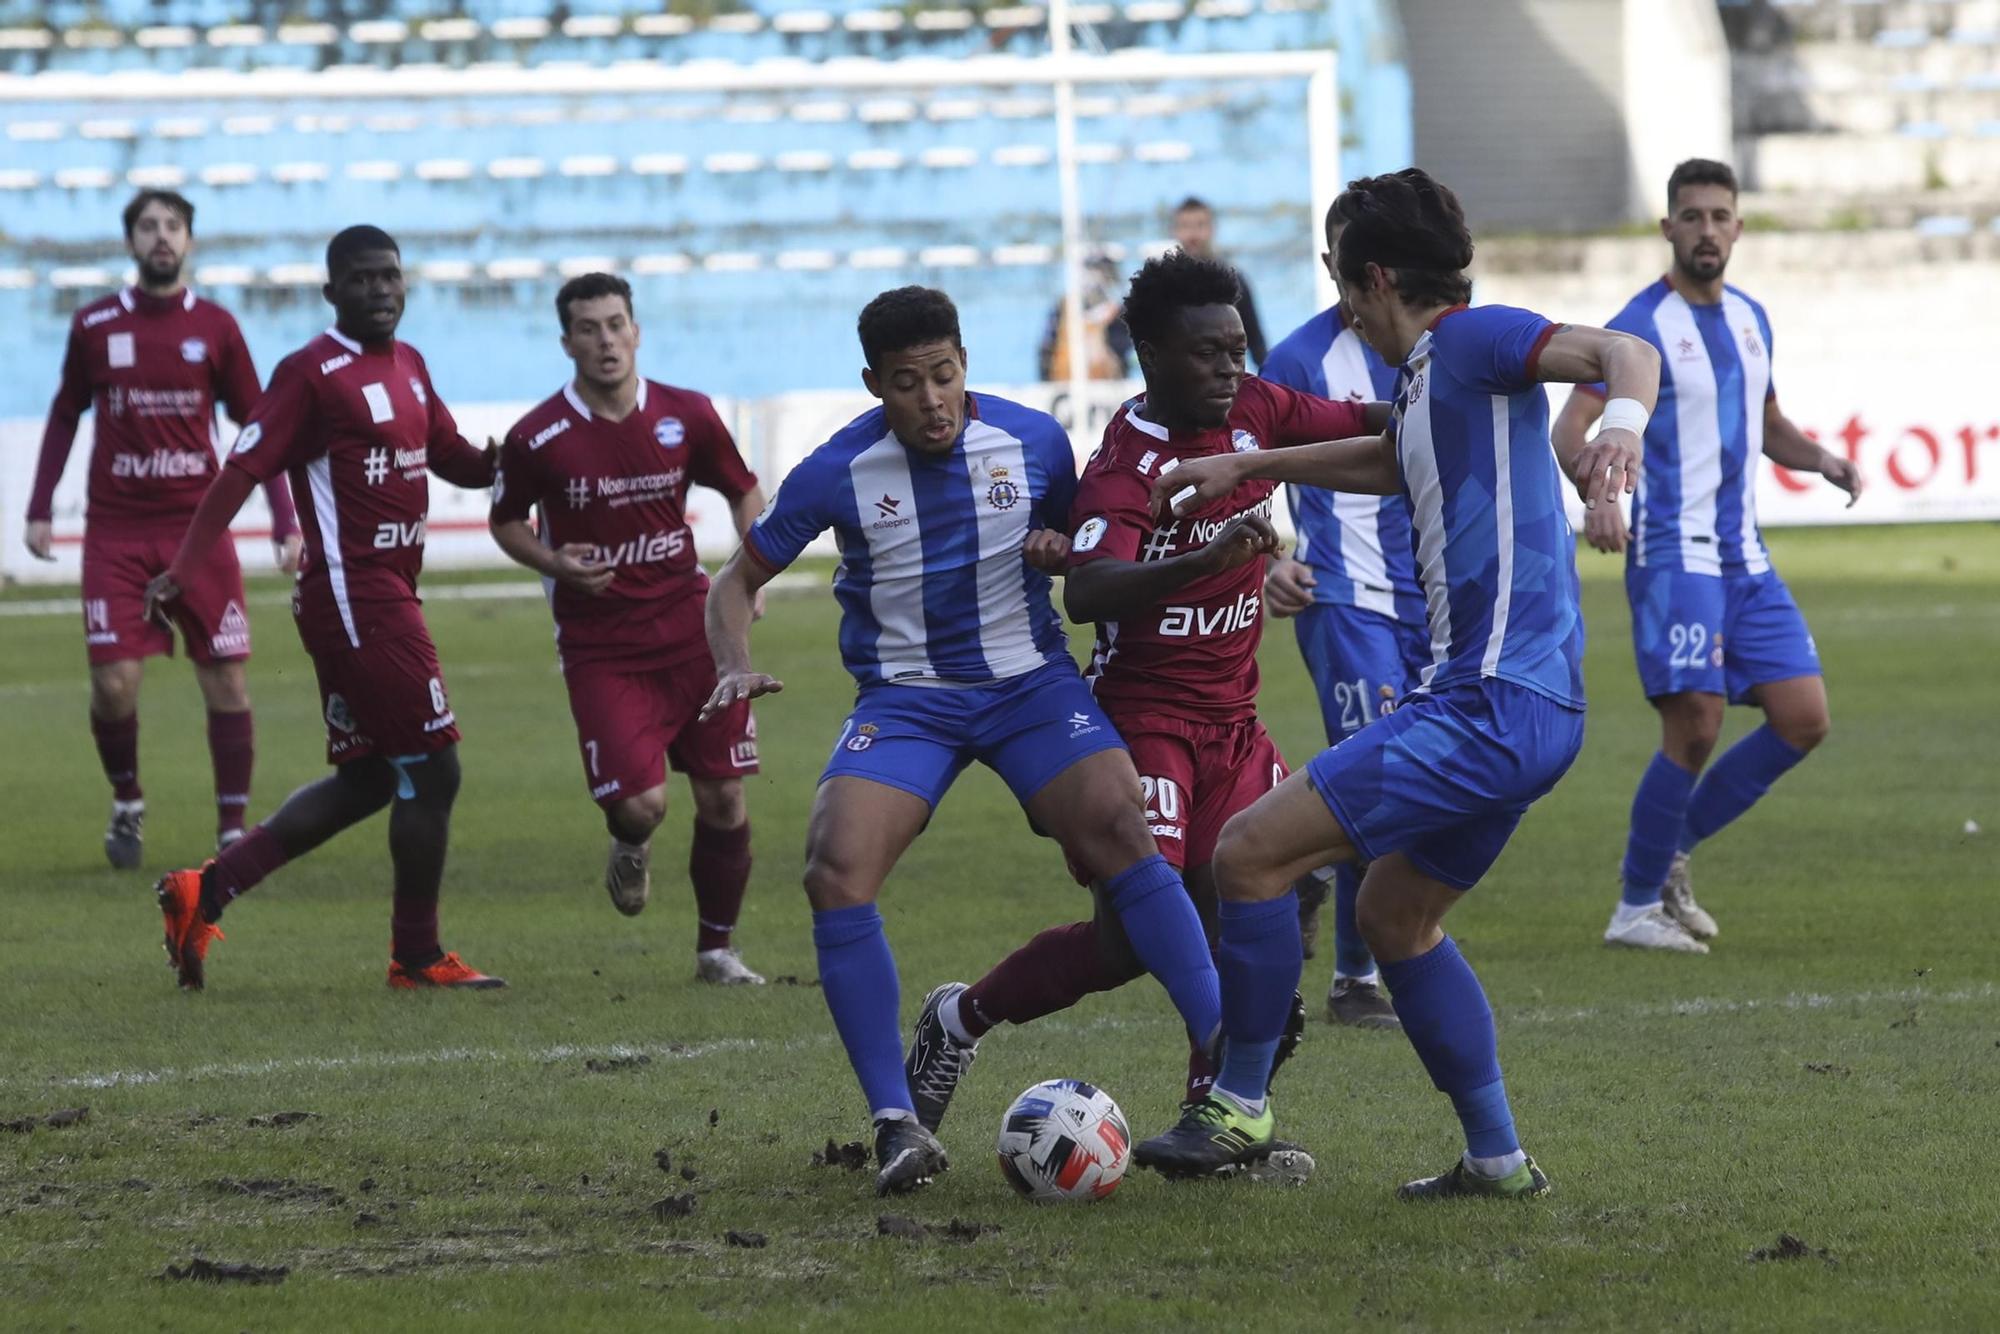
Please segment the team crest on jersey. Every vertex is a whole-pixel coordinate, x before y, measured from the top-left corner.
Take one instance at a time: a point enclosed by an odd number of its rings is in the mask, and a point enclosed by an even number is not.
[[[859,725],[845,743],[845,748],[852,752],[864,752],[871,747],[879,730],[878,725],[871,723],[864,723]]]
[[[992,482],[987,492],[987,501],[993,508],[1003,511],[1010,509],[1018,502],[1020,495],[1018,488],[1013,482],[1003,479]]]
[[[1108,522],[1102,516],[1093,516],[1082,524],[1077,531],[1073,541],[1072,548],[1075,553],[1086,553],[1097,547],[1108,531]]]
[[[244,454],[255,448],[262,435],[261,423],[251,423],[238,434],[231,450],[232,454]]]
[[[1754,328],[1746,327],[1743,331],[1745,348],[1749,356],[1760,359],[1763,355],[1763,349]]]
[[[1237,453],[1253,452],[1261,449],[1261,445],[1257,438],[1252,432],[1240,429],[1233,432],[1231,440],[1232,448]]]
[[[355,733],[356,727],[347,703],[342,695],[336,692],[327,695],[324,716],[328,725],[338,731],[351,735]]]
[[[681,445],[685,439],[685,425],[679,418],[665,417],[656,422],[653,429],[657,443],[663,448],[672,449]]]
[[[419,377],[411,376],[407,381],[413,394],[421,406],[428,406],[428,398],[426,389]]]
[[[206,359],[207,351],[207,344],[202,338],[189,338],[182,341],[180,345],[180,352],[185,362],[192,363],[199,363]]]
[[[1424,389],[1424,379],[1423,374],[1420,370],[1412,377],[1405,395],[1405,402],[1413,405],[1421,399]]]

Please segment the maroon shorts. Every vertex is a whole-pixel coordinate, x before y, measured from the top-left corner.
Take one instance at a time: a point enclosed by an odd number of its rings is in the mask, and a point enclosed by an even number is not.
[[[747,700],[704,722],[697,720],[717,681],[712,659],[705,654],[663,668],[629,661],[565,661],[564,674],[591,796],[603,807],[663,785],[668,761],[674,770],[697,779],[727,779],[758,772],[755,723]]]
[[[1256,719],[1225,725],[1198,724],[1152,715],[1123,718],[1112,716],[1127,744],[1141,780],[1146,820],[1162,855],[1178,869],[1198,868],[1210,863],[1223,824],[1282,782],[1288,771],[1276,746]]]
[[[82,562],[82,587],[88,658],[92,665],[172,653],[173,633],[143,615],[144,591],[151,579],[168,568],[183,536],[177,531],[148,535],[116,535],[104,532],[102,523],[86,526]],[[218,541],[210,558],[193,574],[176,607],[174,619],[181,630],[189,657],[199,665],[245,660],[251,652],[250,629],[244,607],[243,580],[233,541]]]
[[[421,631],[344,650],[311,654],[320,688],[327,731],[327,761],[335,765],[370,756],[396,758],[438,752],[461,738],[446,693],[436,652],[427,632]]]

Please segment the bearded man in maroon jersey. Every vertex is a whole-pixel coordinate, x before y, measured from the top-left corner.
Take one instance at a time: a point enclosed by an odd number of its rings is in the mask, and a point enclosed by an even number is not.
[[[205,495],[171,567],[148,587],[148,602],[182,617],[188,571],[198,567],[256,483],[288,470],[299,497],[308,546],[293,602],[295,623],[317,674],[333,775],[299,789],[272,815],[204,867],[173,871],[157,884],[168,957],[186,990],[204,986],[206,955],[225,907],[273,871],[389,805],[389,843],[394,872],[390,987],[498,988],[504,981],[481,974],[439,945],[437,911],[451,811],[459,785],[458,730],[416,591],[425,545],[429,471],[464,489],[491,485],[495,452],[468,445],[432,384],[422,355],[395,337],[407,294],[398,246],[381,228],[357,225],[338,233],[328,245],[325,298],[338,312],[334,326],[280,363],[220,475]]]
[[[666,814],[666,766],[687,775],[695,809],[688,872],[697,907],[696,978],[718,984],[760,984],[765,980],[744,964],[732,941],[752,863],[742,778],[757,771],[755,729],[747,699],[700,719],[717,679],[703,625],[708,579],[698,563],[686,514],[688,485],[708,486],[726,497],[739,537],[764,507],[762,491],[706,395],[642,378],[635,364],[641,337],[627,282],[611,274],[592,273],[569,279],[555,298],[565,352],[575,364],[575,377],[513,426],[502,447],[490,518],[494,539],[511,558],[543,575],[549,591],[558,649],[591,795],[603,810],[612,842],[604,883],[618,911],[636,916],[649,901],[651,837]],[[540,534],[527,522],[538,508]]]
[[[137,284],[79,308],[72,322],[59,388],[51,405],[27,512],[26,546],[38,559],[53,560],[52,500],[85,410],[96,410],[82,559],[83,604],[91,684],[90,727],[114,800],[103,847],[113,867],[130,870],[141,862],[145,806],[139,778],[137,705],[145,658],[173,652],[172,631],[147,619],[141,607],[147,582],[166,568],[217,469],[216,406],[241,425],[260,394],[256,370],[237,323],[226,309],[190,291],[181,276],[194,247],[194,205],[176,192],[147,189],[134,197],[123,212],[124,234],[137,270]],[[241,838],[254,761],[253,722],[243,671],[251,646],[241,573],[234,545],[225,541],[189,570],[183,601],[187,651],[208,710],[207,731],[214,773],[219,847]],[[288,575],[297,569],[300,540],[288,486],[276,476],[266,486],[279,565]]]

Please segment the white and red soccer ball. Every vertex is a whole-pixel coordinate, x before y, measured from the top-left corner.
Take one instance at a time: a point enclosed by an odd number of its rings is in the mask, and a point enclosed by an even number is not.
[[[1124,1115],[1110,1095],[1081,1080],[1061,1079],[1035,1084],[1017,1097],[1004,1116],[997,1143],[998,1162],[1003,1175],[1022,1196],[1037,1203],[1101,1199],[1115,1190],[1129,1167],[1131,1135]]]

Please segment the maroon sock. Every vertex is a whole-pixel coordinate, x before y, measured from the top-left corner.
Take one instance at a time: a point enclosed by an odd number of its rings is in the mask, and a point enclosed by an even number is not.
[[[438,901],[435,897],[415,898],[397,896],[392,903],[392,958],[408,967],[420,967],[436,961],[443,953],[439,940],[438,915]]]
[[[705,951],[729,947],[746,892],[752,864],[749,822],[730,830],[713,827],[695,820],[688,869],[697,903],[698,921],[697,950]]]
[[[210,921],[216,920],[225,906],[286,864],[289,858],[279,839],[265,826],[261,824],[249,830],[244,837],[218,853],[203,880],[203,915]]]
[[[240,712],[211,712],[207,716],[207,734],[212,763],[219,834],[241,830],[245,822],[254,758],[254,736],[253,715],[247,710]]]
[[[1185,1093],[1185,1101],[1189,1103],[1196,1102],[1207,1095],[1214,1085],[1218,1072],[1201,1047],[1191,1041],[1190,1045]]]
[[[138,781],[138,718],[136,712],[122,720],[103,720],[93,714],[90,719],[91,729],[105,775],[113,786],[115,798],[120,801],[138,801],[144,797]]]
[[[1083,921],[1043,931],[1000,962],[959,997],[959,1018],[968,1035],[976,1039],[1002,1021],[1020,1025],[1066,1008],[1087,995],[1116,988],[1140,974],[1109,968],[1101,956],[1095,921]]]

